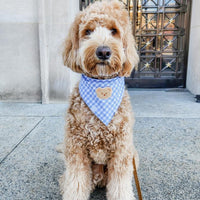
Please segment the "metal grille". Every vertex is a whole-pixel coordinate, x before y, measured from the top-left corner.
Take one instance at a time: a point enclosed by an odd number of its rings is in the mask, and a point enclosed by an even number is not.
[[[133,27],[133,32],[135,37],[139,55],[140,55],[140,62],[137,70],[132,73],[131,78],[125,79],[129,87],[184,87],[186,74],[187,62],[188,45],[189,25],[189,21],[191,0],[123,0],[124,3],[129,12]],[[92,0],[88,1],[80,1],[80,7],[81,9],[87,6]]]

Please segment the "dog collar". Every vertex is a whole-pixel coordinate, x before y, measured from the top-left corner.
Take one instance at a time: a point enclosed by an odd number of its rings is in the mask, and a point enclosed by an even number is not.
[[[121,103],[123,97],[125,84],[124,83],[124,77],[117,77],[110,79],[106,79],[102,80],[98,79],[90,78],[84,75],[82,75],[79,85],[79,92],[83,100],[92,112],[107,126],[110,122],[118,109]]]

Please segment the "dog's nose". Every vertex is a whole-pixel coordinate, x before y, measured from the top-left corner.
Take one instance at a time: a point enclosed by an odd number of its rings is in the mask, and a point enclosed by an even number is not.
[[[110,58],[111,54],[111,49],[107,46],[99,46],[96,51],[96,53],[97,57],[101,60],[106,60]]]

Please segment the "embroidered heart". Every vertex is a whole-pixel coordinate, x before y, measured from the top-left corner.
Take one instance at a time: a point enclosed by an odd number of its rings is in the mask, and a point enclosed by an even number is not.
[[[97,88],[96,91],[97,97],[100,99],[107,99],[111,97],[112,93],[112,88],[108,87],[104,87],[106,88]]]

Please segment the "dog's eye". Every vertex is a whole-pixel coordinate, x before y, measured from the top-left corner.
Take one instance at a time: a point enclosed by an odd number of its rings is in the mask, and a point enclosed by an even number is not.
[[[111,30],[112,35],[116,35],[117,33],[117,29],[114,28],[112,29]]]
[[[92,30],[88,29],[85,31],[85,35],[90,35],[92,32]]]

